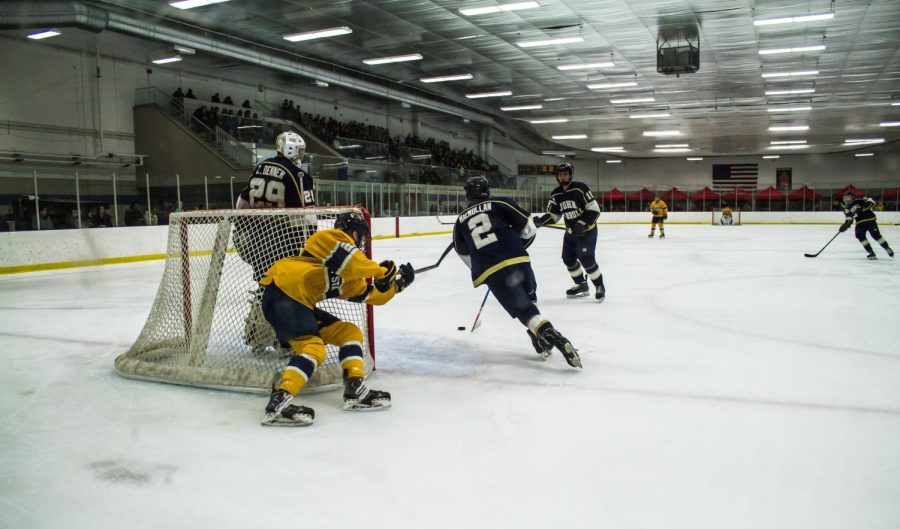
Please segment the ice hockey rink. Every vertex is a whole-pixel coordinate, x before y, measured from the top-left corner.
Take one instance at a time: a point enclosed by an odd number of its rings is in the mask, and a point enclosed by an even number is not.
[[[249,528],[253,527],[364,528],[539,528],[892,529],[900,527],[900,265],[876,248],[879,260],[870,262],[851,232],[841,236],[816,259],[803,258],[829,241],[837,226],[668,226],[666,240],[647,239],[647,225],[601,226],[597,253],[609,292],[605,304],[563,296],[571,281],[559,258],[562,231],[541,230],[531,250],[542,313],[580,349],[584,370],[571,369],[557,352],[545,363],[534,353],[522,326],[488,298],[479,329],[469,332],[485,291],[472,288],[465,266],[453,254],[386,306],[376,309],[377,370],[369,385],[392,392],[393,408],[379,413],[342,412],[339,391],[313,394],[301,401],[317,410],[316,423],[308,428],[261,428],[264,397],[132,380],[116,375],[112,361],[135,340],[149,311],[164,267],[161,261],[1,276],[0,286],[0,528]],[[417,268],[435,262],[449,241],[449,234],[375,241],[375,258],[412,262]],[[900,249],[900,227],[882,226],[885,237]]]

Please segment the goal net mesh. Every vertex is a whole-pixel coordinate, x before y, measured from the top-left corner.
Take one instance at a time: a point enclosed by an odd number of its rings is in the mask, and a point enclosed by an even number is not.
[[[185,385],[268,394],[293,353],[277,343],[274,331],[263,316],[260,304],[262,290],[257,281],[277,259],[299,255],[307,237],[315,231],[332,228],[336,214],[347,211],[360,211],[369,223],[369,215],[363,208],[333,207],[327,208],[200,211],[171,214],[165,268],[157,294],[144,328],[131,348],[115,360],[116,370],[124,376]],[[372,312],[368,305],[329,298],[316,306],[358,326],[364,335],[364,359],[367,376],[374,368]],[[318,368],[304,391],[338,387],[342,381],[337,347],[328,345],[326,363]],[[370,238],[365,249],[370,256]]]

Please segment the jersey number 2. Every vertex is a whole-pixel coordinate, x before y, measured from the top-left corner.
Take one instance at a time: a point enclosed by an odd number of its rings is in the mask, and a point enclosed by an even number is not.
[[[250,181],[250,188],[249,193],[254,202],[265,202],[276,205],[279,208],[285,208],[285,203],[284,199],[285,193],[285,187],[282,182],[274,180],[267,181],[263,178],[257,177],[253,177]]]
[[[476,248],[479,249],[487,245],[497,241],[497,235],[491,232],[492,226],[489,215],[481,213],[472,217],[466,224],[470,230],[472,239]]]

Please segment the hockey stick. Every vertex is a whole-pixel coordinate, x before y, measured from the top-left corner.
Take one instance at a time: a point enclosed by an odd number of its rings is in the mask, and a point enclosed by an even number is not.
[[[417,269],[415,269],[415,273],[418,274],[437,268],[453,248],[454,245],[452,241],[443,252],[437,262],[431,265],[427,266]]]
[[[480,316],[490,293],[490,289],[489,287],[485,294],[485,296],[480,307],[472,326],[470,332],[474,332],[474,331],[480,324]]]
[[[437,220],[439,224],[444,225],[454,225],[455,223],[455,221],[449,222],[445,222],[440,219],[440,216],[436,216],[436,220]]]
[[[814,254],[806,253],[803,255],[806,257],[812,258],[816,257],[824,251],[824,250],[836,237],[842,233],[841,231],[838,231],[831,240],[828,241],[818,252]]]

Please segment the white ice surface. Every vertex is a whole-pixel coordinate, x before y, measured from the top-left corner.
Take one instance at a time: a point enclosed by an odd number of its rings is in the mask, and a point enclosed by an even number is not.
[[[606,303],[564,299],[571,281],[560,260],[561,231],[542,230],[531,250],[543,314],[580,349],[584,370],[570,369],[557,352],[545,363],[538,360],[522,327],[489,298],[475,333],[456,331],[471,325],[485,291],[472,289],[465,267],[453,254],[387,306],[376,309],[378,370],[370,385],[393,393],[394,407],[378,414],[343,412],[338,391],[311,395],[302,402],[317,409],[316,424],[304,429],[259,427],[264,397],[129,380],[114,373],[112,360],[133,342],[143,325],[162,274],[162,262],[0,276],[0,528],[128,529],[133,528],[476,528],[895,529],[900,526],[900,268],[878,248],[879,260],[869,263],[851,233],[843,235],[816,259],[803,258],[829,240],[835,227],[668,226],[666,240],[646,239],[646,226],[602,226],[597,253],[609,291]],[[393,258],[420,267],[434,262],[450,239],[446,235],[375,242],[376,259]],[[885,226],[882,233],[900,249],[900,229]]]

